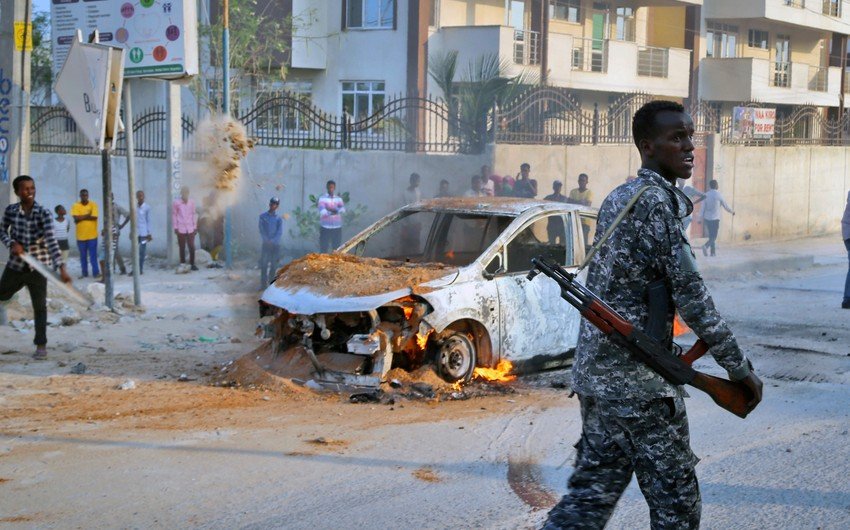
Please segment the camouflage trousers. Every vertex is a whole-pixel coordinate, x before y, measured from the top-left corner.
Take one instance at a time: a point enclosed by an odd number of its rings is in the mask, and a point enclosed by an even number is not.
[[[650,507],[651,529],[698,529],[700,520],[701,502],[695,470],[697,459],[689,446],[689,433],[684,401],[681,397],[655,399],[647,401],[608,401],[580,395],[583,434],[576,446],[577,452],[574,472],[568,480],[568,492],[549,513],[543,530],[570,529],[602,529],[609,519],[618,500],[635,472],[640,488]]]

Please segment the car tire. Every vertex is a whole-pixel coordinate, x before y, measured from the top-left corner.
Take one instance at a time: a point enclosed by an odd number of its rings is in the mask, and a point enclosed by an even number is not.
[[[468,382],[472,377],[477,361],[477,353],[473,340],[465,333],[453,331],[441,341],[435,355],[435,362],[438,375],[447,381],[452,383],[461,381]]]

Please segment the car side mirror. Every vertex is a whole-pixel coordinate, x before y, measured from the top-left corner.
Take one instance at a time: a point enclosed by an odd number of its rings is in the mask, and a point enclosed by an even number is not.
[[[500,253],[495,256],[487,266],[483,274],[484,278],[488,280],[492,280],[496,275],[504,273],[505,269],[502,263],[502,254]]]

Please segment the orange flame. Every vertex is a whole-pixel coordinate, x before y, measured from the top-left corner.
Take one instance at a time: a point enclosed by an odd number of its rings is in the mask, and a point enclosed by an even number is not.
[[[508,382],[516,379],[516,375],[509,375],[513,367],[511,362],[506,360],[500,360],[495,369],[479,367],[474,369],[473,378],[481,378],[490,381]]]
[[[406,306],[402,307],[404,313],[405,319],[409,320],[413,312],[413,307],[409,307]]]
[[[674,319],[673,326],[673,332],[674,338],[685,334],[691,331],[691,329],[684,322],[678,314],[676,314]]]
[[[462,390],[462,386],[460,382],[456,382],[451,385],[453,390],[458,392]]]
[[[445,257],[450,260],[452,260],[455,258],[455,254],[453,250],[448,250],[450,251],[446,252]]]
[[[417,333],[416,336],[416,342],[420,349],[425,349],[428,339],[433,330],[428,330],[424,335]]]

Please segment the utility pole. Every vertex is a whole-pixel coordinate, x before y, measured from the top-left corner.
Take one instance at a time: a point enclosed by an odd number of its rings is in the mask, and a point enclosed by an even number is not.
[[[30,55],[32,39],[31,14],[30,0],[0,0],[0,212],[5,211],[6,206],[15,200],[11,182],[19,175],[29,173],[30,120],[29,115],[30,69]],[[7,321],[5,306],[0,303],[0,325],[5,325]],[[0,244],[0,257],[4,262],[8,257],[8,250]]]
[[[0,209],[14,200],[14,191],[11,187],[12,180],[21,174],[29,174],[30,121],[29,116],[30,66],[30,54],[32,42],[31,7],[29,0],[0,0]]]
[[[229,118],[231,113],[230,90],[230,74],[229,70],[230,66],[229,33],[229,0],[223,0],[222,66],[223,74],[223,112],[225,118]],[[225,264],[227,269],[232,269],[232,216],[231,207],[228,205],[225,212],[224,243],[225,249]]]

